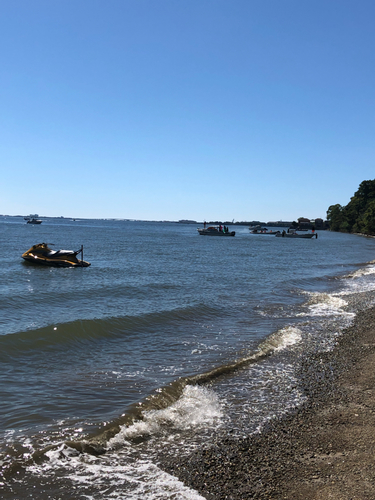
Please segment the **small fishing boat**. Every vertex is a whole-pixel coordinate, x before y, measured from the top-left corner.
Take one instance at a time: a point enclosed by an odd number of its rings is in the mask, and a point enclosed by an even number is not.
[[[199,234],[201,235],[216,236],[235,236],[235,231],[229,231],[229,229],[225,226],[210,226],[206,228],[199,228],[197,229]]]
[[[296,238],[303,238],[305,239],[318,238],[318,234],[314,232],[308,233],[299,234],[293,229],[289,229],[287,233],[285,230],[280,233],[276,234],[277,237]]]
[[[27,219],[27,224],[41,224],[42,222],[42,220],[34,218],[30,218],[32,219]]]
[[[87,267],[91,264],[83,260],[83,245],[78,251],[66,250],[59,250],[55,251],[48,247],[47,243],[41,243],[32,246],[29,250],[22,254],[22,258],[31,263],[57,267]],[[81,254],[81,259],[76,258],[78,254]]]

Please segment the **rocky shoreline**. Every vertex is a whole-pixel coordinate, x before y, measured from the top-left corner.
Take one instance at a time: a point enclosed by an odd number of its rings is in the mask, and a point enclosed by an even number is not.
[[[166,457],[161,458],[161,467],[177,477],[186,485],[197,491],[208,500],[280,499],[297,500],[374,500],[375,494],[375,307],[359,313],[353,326],[345,331],[334,350],[317,354],[303,362],[300,375],[301,383],[307,397],[306,403],[291,414],[280,420],[271,421],[261,434],[250,436],[240,441],[229,437],[196,451],[187,458],[181,458],[170,463]]]

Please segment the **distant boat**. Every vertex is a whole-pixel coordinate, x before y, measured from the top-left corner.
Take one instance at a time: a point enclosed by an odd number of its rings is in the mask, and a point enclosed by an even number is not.
[[[278,230],[276,231],[268,230],[265,228],[254,228],[256,229],[249,228],[252,235],[253,234],[271,235],[275,235],[279,233],[281,232]]]
[[[41,224],[42,222],[42,220],[34,218],[27,218],[29,219],[25,219],[27,220],[27,224]]]
[[[42,222],[42,220],[33,218],[32,219],[28,219],[27,222],[27,224],[41,224]]]
[[[293,229],[289,229],[287,233],[285,230],[280,233],[276,234],[277,237],[296,238],[300,238],[309,239],[314,238],[312,237],[318,238],[318,234],[314,232],[310,233],[307,233],[299,234]]]
[[[230,231],[224,226],[210,226],[206,228],[199,228],[197,229],[199,234],[201,235],[216,236],[235,236],[235,231],[228,232]]]

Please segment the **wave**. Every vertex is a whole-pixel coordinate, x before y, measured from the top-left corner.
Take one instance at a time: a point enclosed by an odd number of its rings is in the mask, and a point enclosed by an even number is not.
[[[144,410],[142,420],[138,420],[128,426],[121,426],[120,431],[116,436],[110,439],[107,444],[107,450],[111,450],[123,445],[126,442],[137,440],[141,437],[160,434],[165,432],[170,433],[170,429],[176,429],[180,430],[193,429],[219,422],[223,416],[223,412],[218,397],[215,392],[204,387],[187,385],[183,390],[180,398],[172,404],[161,410]]]
[[[371,276],[371,275],[375,274],[375,260],[364,267],[362,267],[359,269],[353,272],[346,275],[345,278],[350,279],[350,278],[355,279]]]
[[[299,342],[301,338],[301,331],[295,327],[285,327],[276,332],[261,343],[255,351],[228,364],[223,365],[202,373],[179,378],[166,386],[160,388],[140,402],[133,405],[128,411],[112,422],[107,422],[103,428],[89,438],[83,440],[58,442],[31,453],[28,459],[22,459],[5,467],[3,471],[4,475],[9,477],[19,472],[21,468],[42,463],[50,458],[51,453],[63,448],[95,456],[105,454],[128,442],[135,444],[146,440],[161,433],[170,433],[171,429],[184,430],[191,428],[197,429],[201,426],[212,425],[218,426],[223,416],[220,402],[214,391],[209,388],[210,384],[221,377],[229,375],[250,365],[255,364],[270,356],[274,353],[287,348]]]
[[[175,477],[165,472],[147,458],[138,461],[129,459],[128,453],[114,452],[98,458],[87,455],[83,456],[63,443],[58,449],[47,451],[49,461],[42,464],[34,464],[29,467],[31,481],[28,481],[29,490],[22,482],[19,490],[24,497],[28,491],[35,493],[29,485],[36,477],[42,477],[46,483],[51,482],[55,485],[57,472],[61,483],[61,477],[64,478],[65,487],[55,488],[59,491],[75,491],[79,490],[79,498],[101,499],[103,498],[135,500],[143,499],[154,500],[160,499],[167,500],[204,500],[204,498],[195,491],[187,487]]]
[[[208,319],[217,316],[218,312],[217,308],[198,304],[199,305],[136,316],[114,317],[105,319],[83,320],[57,324],[52,324],[46,327],[4,335],[0,335],[0,360],[6,359],[7,356],[16,357],[17,353],[22,354],[28,351],[41,350],[52,347],[71,345],[75,346],[84,345],[95,340],[117,338],[123,336],[138,335],[152,328],[171,323],[204,318]]]
[[[113,444],[124,439],[138,441],[146,438],[151,434],[160,431],[162,422],[174,421],[173,425],[186,426],[186,422],[193,421],[193,413],[197,419],[197,413],[203,419],[218,418],[220,414],[215,396],[211,391],[207,393],[205,387],[219,378],[227,376],[252,364],[257,363],[270,356],[274,353],[287,348],[301,341],[301,331],[296,327],[289,326],[281,329],[270,336],[260,344],[255,351],[228,364],[222,365],[213,369],[199,374],[183,377],[173,381],[169,385],[157,389],[154,394],[147,396],[145,400],[134,405],[122,416],[106,426],[105,430],[88,440],[65,443],[70,447],[82,452],[86,452],[95,455],[105,453]],[[205,399],[203,404],[186,404],[186,400],[197,399]],[[205,406],[205,413],[199,410]],[[190,416],[189,410],[194,410]],[[175,415],[179,416],[178,423]],[[187,405],[189,411],[185,410]],[[121,437],[116,438],[119,433]]]
[[[213,392],[207,389],[207,385],[250,365],[258,363],[275,353],[292,347],[302,341],[302,329],[295,325],[289,325],[278,330],[261,342],[256,349],[230,363],[219,366],[205,372],[178,378],[129,408],[127,412],[116,419],[108,423],[94,435],[86,439],[55,444],[34,453],[32,459],[36,461],[46,460],[46,453],[63,445],[82,453],[93,455],[101,455],[122,444],[127,441],[136,443],[147,439],[151,436],[175,428],[186,428],[190,422],[195,424],[219,421],[221,417],[220,406]],[[217,316],[218,308],[200,305],[134,317],[112,318],[106,320],[82,321],[60,325],[53,331],[55,343],[68,342],[85,342],[93,339],[128,334],[148,329],[153,326],[167,322],[190,320],[199,317],[211,318]],[[355,316],[346,310],[348,304],[339,293],[319,293],[303,292],[310,297],[303,306],[308,312],[300,315],[325,317],[338,316]],[[51,339],[40,339],[45,332],[51,333],[51,328],[16,334],[7,337],[17,337],[16,343],[28,342],[30,333],[36,337],[32,342],[45,341],[50,344]],[[78,327],[79,335],[72,334],[72,324]]]
[[[333,316],[341,315],[351,317],[353,317],[353,313],[345,311],[345,309],[348,305],[347,301],[340,297],[338,293],[330,293],[312,292],[308,292],[309,297],[310,297],[305,306],[307,308],[307,312],[302,312],[297,314],[298,317],[305,316],[312,316],[316,317]]]

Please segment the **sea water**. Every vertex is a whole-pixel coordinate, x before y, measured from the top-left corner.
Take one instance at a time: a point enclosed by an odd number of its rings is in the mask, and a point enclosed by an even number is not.
[[[158,459],[160,452],[179,457],[229,434],[238,439],[261,430],[265,423],[300,405],[305,398],[297,376],[300,361],[308,354],[332,349],[343,330],[350,325],[360,310],[374,304],[375,239],[320,230],[314,239],[291,239],[251,234],[247,226],[233,226],[236,237],[199,236],[196,224],[102,220],[44,219],[41,225],[26,224],[22,217],[0,217],[0,228],[3,246],[0,256],[0,446],[0,492],[3,499],[33,498],[44,499],[201,499],[200,495],[163,471]],[[55,245],[51,248],[77,250],[84,245],[84,259],[92,263],[89,268],[57,268],[29,265],[20,256],[34,244],[43,242]]]

